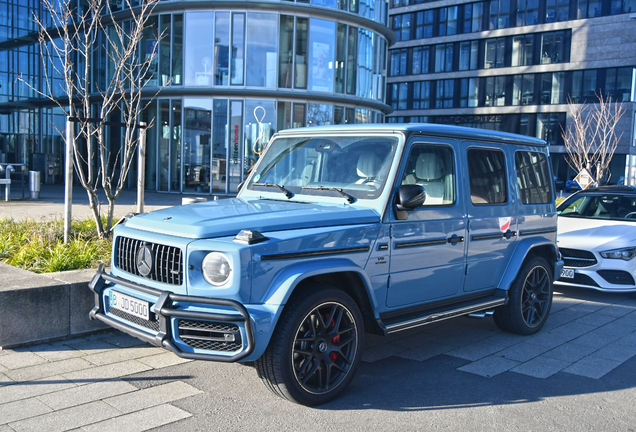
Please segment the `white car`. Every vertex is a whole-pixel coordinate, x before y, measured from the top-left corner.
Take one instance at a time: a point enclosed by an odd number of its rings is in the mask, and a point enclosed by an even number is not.
[[[611,292],[636,292],[636,188],[629,186],[602,186],[573,194],[557,207],[558,217],[557,243],[565,264],[559,279],[554,284],[582,287]]]

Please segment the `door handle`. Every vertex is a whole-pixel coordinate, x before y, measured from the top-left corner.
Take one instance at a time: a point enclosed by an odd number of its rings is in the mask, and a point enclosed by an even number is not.
[[[510,239],[512,237],[516,237],[517,233],[516,231],[507,230],[503,235],[506,239]]]
[[[463,236],[459,236],[453,235],[452,237],[448,238],[448,243],[454,244],[465,241]]]

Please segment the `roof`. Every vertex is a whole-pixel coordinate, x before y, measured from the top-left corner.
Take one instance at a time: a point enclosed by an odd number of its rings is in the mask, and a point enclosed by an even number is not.
[[[610,192],[623,193],[627,193],[636,194],[636,186],[614,185],[604,185],[606,186],[601,186],[593,188],[589,188],[576,193],[587,192],[592,192],[605,193]]]
[[[284,130],[279,132],[278,135],[320,134],[333,133],[379,133],[383,132],[390,133],[404,133],[405,135],[418,134],[449,137],[471,140],[489,141],[493,141],[512,144],[538,146],[548,146],[547,142],[540,139],[504,132],[492,131],[481,129],[447,125],[424,123],[410,123],[406,124],[390,123],[383,124],[366,124],[308,127]]]

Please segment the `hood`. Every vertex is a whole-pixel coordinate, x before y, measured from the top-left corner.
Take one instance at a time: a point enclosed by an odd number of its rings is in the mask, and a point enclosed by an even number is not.
[[[263,200],[246,200],[234,198],[186,205],[168,208],[136,216],[125,223],[126,227],[163,234],[198,239],[229,236],[236,235],[242,228],[263,232],[345,225],[379,223],[381,218],[374,210],[349,206]]]
[[[590,219],[570,217],[558,217],[558,226],[557,241],[558,247],[580,249],[591,251],[602,251],[632,246],[636,245],[636,220],[633,222],[606,220]]]

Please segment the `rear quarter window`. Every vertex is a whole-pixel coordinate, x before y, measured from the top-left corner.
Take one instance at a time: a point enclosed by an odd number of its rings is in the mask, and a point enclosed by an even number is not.
[[[547,158],[545,154],[539,152],[521,151],[515,152],[515,162],[517,181],[521,203],[526,205],[531,204],[546,204],[552,202],[552,183],[550,179],[550,173]]]

